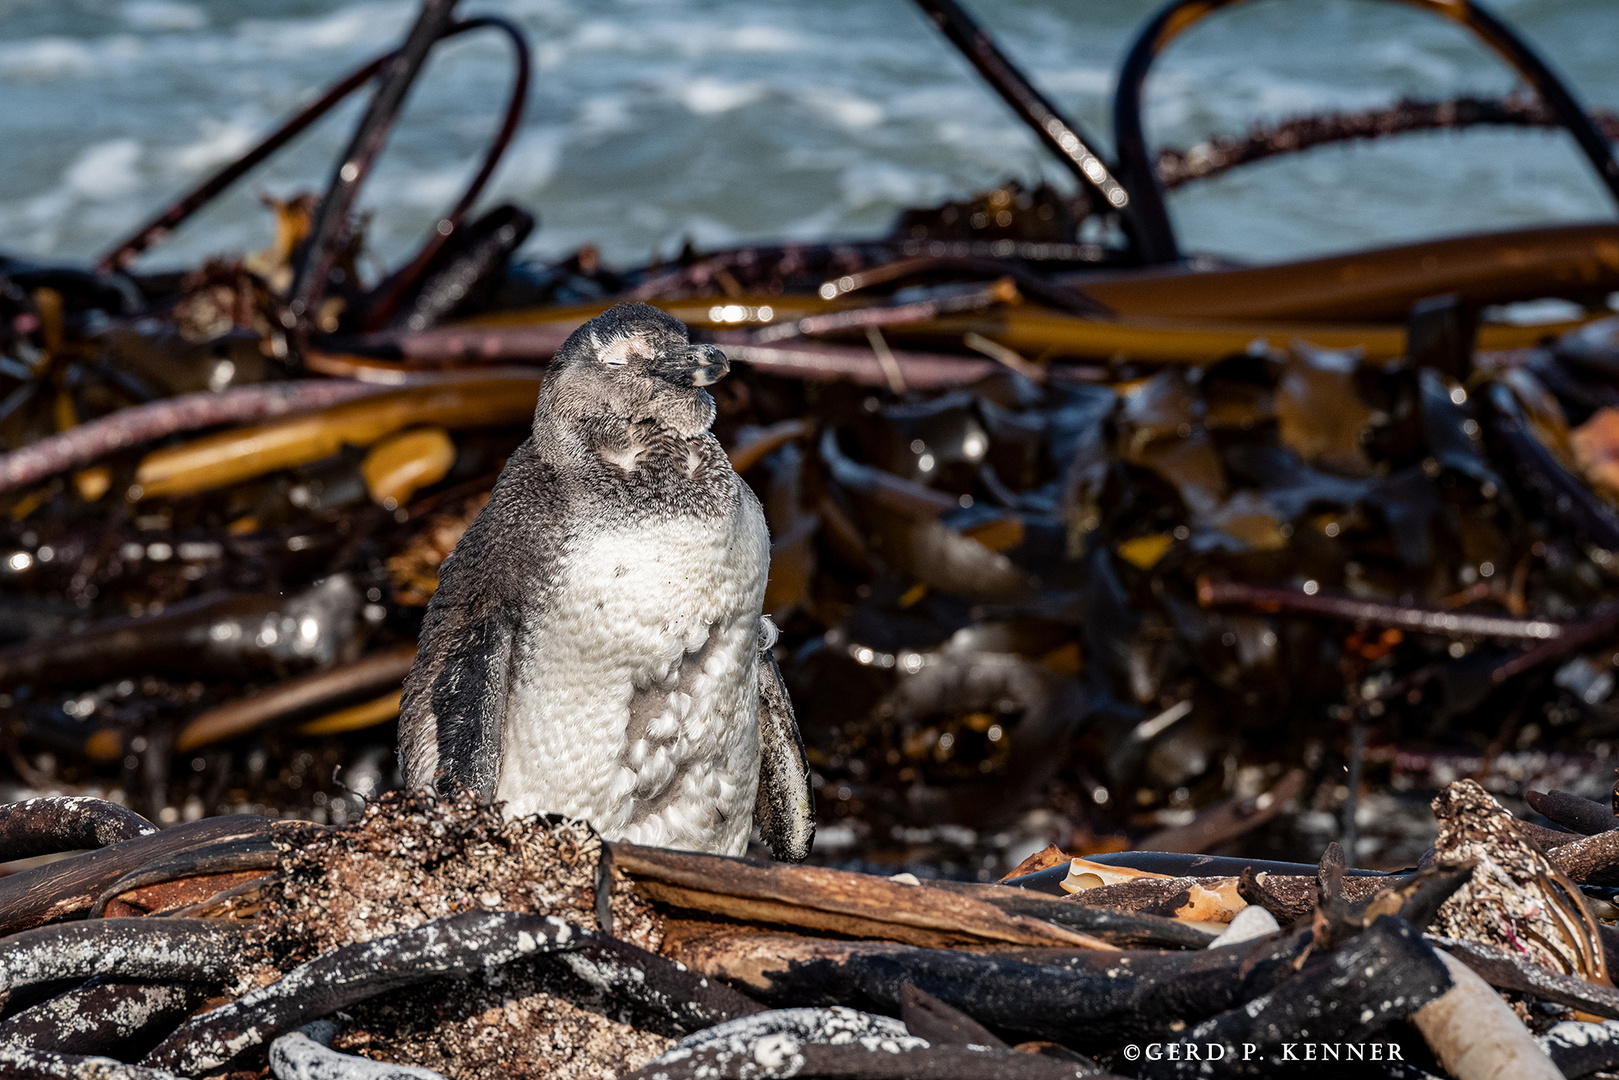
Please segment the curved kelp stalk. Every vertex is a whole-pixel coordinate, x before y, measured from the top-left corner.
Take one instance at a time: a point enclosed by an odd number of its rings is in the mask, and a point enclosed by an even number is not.
[[[1167,239],[1167,243],[1142,248],[1141,255],[1149,263],[1178,262],[1180,255],[1163,197],[1163,186],[1147,148],[1141,113],[1143,87],[1152,62],[1179,35],[1205,17],[1247,0],[1176,0],[1160,11],[1135,39],[1121,70],[1114,97],[1114,131],[1120,181],[1130,193],[1137,220],[1147,223],[1148,235]],[[1511,66],[1529,84],[1574,139],[1614,198],[1619,202],[1619,166],[1606,139],[1566,85],[1534,51],[1506,25],[1470,0],[1399,0],[1458,22]]]
[[[444,246],[463,229],[466,213],[482,192],[507,149],[522,118],[530,82],[530,52],[525,35],[515,23],[498,15],[449,22],[453,1],[431,0],[404,46],[369,61],[330,86],[322,95],[234,161],[215,173],[103,254],[96,265],[103,273],[127,269],[142,253],[162,241],[192,215],[277,152],[351,94],[383,73],[384,81],[337,167],[311,234],[308,250],[322,266],[317,276],[313,262],[305,265],[293,289],[294,313],[313,311],[324,293],[332,255],[346,231],[348,213],[429,50],[438,43],[484,27],[497,30],[512,43],[515,73],[499,129],[489,144],[479,168],[455,204],[440,218],[416,254],[380,286],[368,316],[376,326],[387,321]]]

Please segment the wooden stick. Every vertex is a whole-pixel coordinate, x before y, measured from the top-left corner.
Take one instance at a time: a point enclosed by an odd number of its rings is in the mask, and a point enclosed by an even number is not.
[[[615,865],[633,877],[645,895],[673,906],[740,919],[830,931],[854,937],[877,938],[929,945],[997,943],[1109,950],[1116,947],[1100,939],[1000,909],[970,897],[894,882],[880,877],[818,867],[788,866],[617,843],[612,845]]]
[[[257,838],[267,844],[274,835],[319,828],[306,822],[279,823],[254,815],[241,814],[209,818],[178,825],[149,836],[139,837],[81,855],[0,878],[0,936],[14,933],[88,909],[103,889],[126,874],[172,855],[226,840]]]
[[[187,752],[220,740],[237,737],[284,716],[368,691],[373,692],[400,683],[409,671],[416,653],[415,643],[409,643],[365,657],[354,663],[284,681],[267,690],[207,710],[193,718],[178,734],[175,745],[177,752]]]
[[[1323,616],[1447,637],[1492,637],[1539,642],[1559,639],[1568,628],[1565,624],[1545,619],[1521,619],[1385,604],[1327,591],[1307,592],[1303,590],[1200,578],[1197,585],[1198,602],[1205,607],[1241,607],[1266,612]]]
[[[331,380],[307,380],[245,387],[218,393],[202,391],[122,409],[0,456],[0,494],[26,488],[65,471],[86,466],[110,454],[184,432],[221,425],[257,421],[330,406],[383,392],[388,388],[356,382]]]

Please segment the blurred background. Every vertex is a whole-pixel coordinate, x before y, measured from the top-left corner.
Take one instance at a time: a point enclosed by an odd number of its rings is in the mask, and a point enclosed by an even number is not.
[[[523,254],[556,258],[593,243],[611,265],[673,256],[689,238],[700,250],[756,241],[882,235],[901,209],[965,197],[1011,178],[1072,182],[911,3],[835,0],[822,3],[515,0],[465,7],[510,15],[532,38],[536,76],[522,130],[485,199],[511,199],[541,219]],[[11,254],[87,260],[347,71],[402,37],[416,11],[413,3],[185,2],[178,0],[9,0],[0,7],[0,144],[9,148],[0,173],[0,239]],[[1605,216],[1607,197],[1562,131],[1487,129],[1337,146],[1255,165],[1172,194],[1170,203],[1185,249],[1267,260],[1440,234]],[[1174,42],[1148,79],[1147,128],[1152,145],[1180,147],[1300,113],[1388,106],[1402,97],[1505,96],[1514,74],[1456,25],[1407,7],[1368,0],[1262,0],[1203,21]],[[505,41],[472,34],[436,49],[360,205],[376,214],[366,238],[390,266],[418,241],[424,222],[455,198],[496,122],[510,76]],[[1100,0],[1082,5],[1007,0],[975,11],[987,30],[1111,156],[1111,91],[1125,48],[1159,5],[1148,0]],[[365,100],[358,94],[299,142],[193,220],[143,266],[190,266],[208,254],[258,249],[271,228],[255,197],[321,187]],[[1616,13],[1600,0],[1504,0],[1493,5],[1593,109],[1619,107],[1619,69],[1611,62]]]

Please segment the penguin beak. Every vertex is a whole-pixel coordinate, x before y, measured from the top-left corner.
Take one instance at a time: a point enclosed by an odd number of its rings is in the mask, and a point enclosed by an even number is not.
[[[705,387],[716,383],[729,372],[729,362],[723,351],[719,347],[712,345],[692,346],[691,356],[695,363],[691,375],[691,384],[695,387]]]

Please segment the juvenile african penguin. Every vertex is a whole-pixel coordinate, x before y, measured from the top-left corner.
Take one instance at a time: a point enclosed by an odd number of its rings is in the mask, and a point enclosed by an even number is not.
[[[744,852],[755,816],[776,857],[798,861],[808,854],[814,829],[807,763],[788,697],[771,652],[776,632],[761,610],[769,563],[769,540],[761,506],[710,431],[716,408],[705,388],[727,374],[728,362],[718,347],[690,344],[685,326],[656,308],[638,304],[617,306],[577,329],[550,363],[529,438],[509,459],[489,502],[441,567],[439,587],[427,610],[416,661],[405,683],[400,722],[401,756],[408,786],[446,792],[459,786],[503,800],[510,814],[555,813],[588,819],[606,838],[723,854]]]

